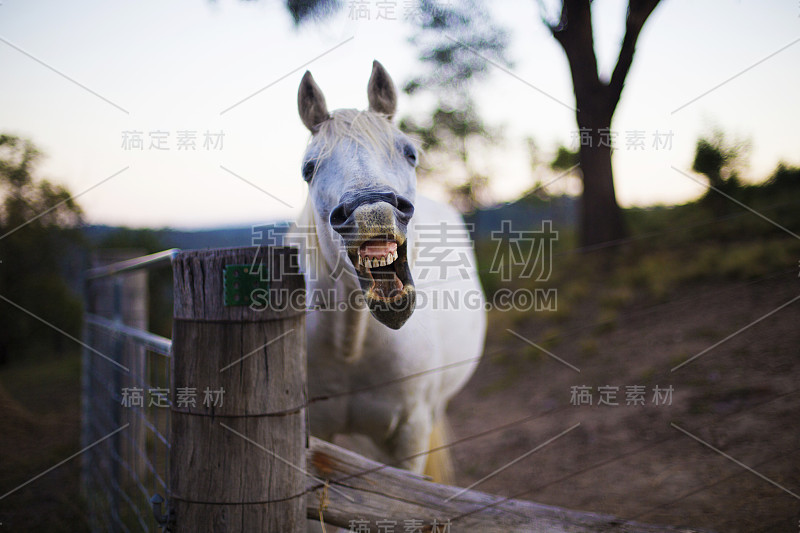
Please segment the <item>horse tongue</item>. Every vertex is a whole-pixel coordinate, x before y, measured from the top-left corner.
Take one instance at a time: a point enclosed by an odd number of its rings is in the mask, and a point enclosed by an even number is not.
[[[372,270],[373,283],[372,290],[383,298],[393,298],[402,291],[403,285],[402,283],[393,271],[380,271]]]
[[[362,257],[384,257],[390,253],[394,253],[397,249],[397,241],[377,240],[370,240],[361,245],[359,252]]]

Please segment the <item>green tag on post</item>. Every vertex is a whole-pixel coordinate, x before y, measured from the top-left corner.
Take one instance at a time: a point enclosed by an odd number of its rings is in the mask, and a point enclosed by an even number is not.
[[[253,269],[251,265],[226,265],[223,273],[224,283],[224,306],[250,306],[253,302],[253,295],[255,291],[268,294],[269,284],[268,279],[262,279],[262,273],[260,269],[264,269],[263,264],[259,268]]]

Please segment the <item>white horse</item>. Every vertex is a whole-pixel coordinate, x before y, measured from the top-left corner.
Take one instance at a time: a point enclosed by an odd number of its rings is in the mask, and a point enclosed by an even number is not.
[[[415,195],[418,147],[391,122],[397,106],[394,84],[382,65],[375,60],[368,86],[369,110],[344,109],[328,112],[323,94],[308,71],[299,86],[298,103],[300,117],[312,134],[303,159],[302,174],[309,187],[308,200],[293,233],[303,235],[307,287],[308,383],[310,397],[331,396],[310,407],[310,429],[313,434],[329,441],[337,435],[362,435],[372,440],[374,458],[446,481],[448,458],[442,453],[423,453],[442,442],[446,403],[464,385],[473,372],[483,348],[486,324],[484,301],[464,221],[452,207]]]

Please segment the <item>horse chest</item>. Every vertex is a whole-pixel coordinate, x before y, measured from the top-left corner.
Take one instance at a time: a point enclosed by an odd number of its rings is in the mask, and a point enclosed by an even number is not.
[[[424,370],[429,355],[418,344],[419,336],[392,338],[393,333],[367,331],[357,360],[347,360],[342,353],[338,353],[321,326],[316,329],[312,326],[308,331],[309,349],[309,394],[311,398],[319,397],[328,398],[314,403],[310,410],[312,432],[324,436],[341,433],[363,433],[379,438],[391,433],[414,405],[431,400],[432,385],[424,376],[408,379]]]

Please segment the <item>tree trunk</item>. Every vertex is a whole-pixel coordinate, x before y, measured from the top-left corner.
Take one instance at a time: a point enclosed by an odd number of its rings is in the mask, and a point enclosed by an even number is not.
[[[579,124],[579,128],[590,128],[592,133],[587,141],[580,146],[580,161],[582,173],[583,189],[580,204],[580,226],[581,246],[592,247],[608,242],[624,238],[627,234],[620,209],[616,199],[611,158],[612,150],[608,136],[597,132],[610,132],[610,120],[597,123],[592,126]]]
[[[590,0],[563,0],[559,23],[549,26],[553,36],[562,47],[569,62],[576,99],[576,113],[580,136],[580,163],[582,170],[584,188],[581,201],[580,228],[581,244],[585,247],[593,247],[603,243],[624,238],[627,234],[621,211],[616,201],[611,160],[612,148],[610,124],[621,95],[635,52],[635,45],[644,24],[660,0],[629,0],[626,21],[626,29],[616,65],[608,82],[600,80],[594,48]]]

